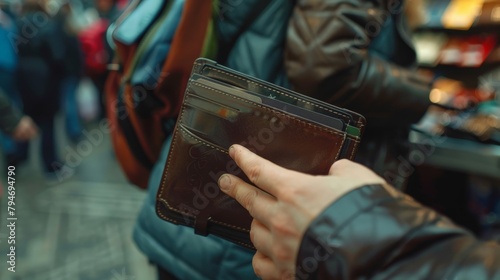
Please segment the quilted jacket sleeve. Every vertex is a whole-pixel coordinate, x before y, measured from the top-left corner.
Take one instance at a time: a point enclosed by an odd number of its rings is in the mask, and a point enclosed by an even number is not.
[[[496,243],[480,242],[469,232],[453,224],[450,220],[427,208],[422,206],[407,196],[396,191],[391,186],[373,185],[363,187],[349,193],[330,206],[310,225],[302,241],[297,260],[297,279],[304,279],[457,279],[500,279],[500,246]]]
[[[370,44],[384,26],[384,22],[392,15],[400,16],[402,10],[394,10],[391,5],[402,1],[382,0],[320,0],[316,1],[298,0],[290,20],[286,44],[285,64],[288,76],[295,90],[322,100],[357,111],[365,116],[372,125],[407,125],[418,121],[430,105],[429,96],[431,81],[413,71],[381,59],[369,53],[368,48]],[[401,19],[394,24],[401,25]],[[405,28],[399,25],[400,30]],[[405,41],[410,44],[409,39]]]

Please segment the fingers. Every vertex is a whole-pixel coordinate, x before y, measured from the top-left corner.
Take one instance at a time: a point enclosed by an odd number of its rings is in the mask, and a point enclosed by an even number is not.
[[[230,155],[251,181],[253,183],[260,188],[265,191],[276,197],[278,196],[280,188],[284,187],[283,183],[285,180],[293,182],[293,178],[298,173],[279,166],[257,155],[240,145],[233,145],[229,150]]]
[[[272,260],[261,252],[257,251],[253,258],[252,263],[253,268],[255,273],[259,278],[264,279],[280,279],[279,269],[275,266]]]
[[[386,181],[380,177],[371,170],[364,166],[358,163],[346,159],[342,159],[332,164],[329,171],[329,175],[337,177],[341,177],[348,180],[353,183],[359,183],[382,184]]]
[[[219,179],[219,185],[221,190],[238,201],[250,214],[253,218],[258,220],[262,223],[267,226],[269,225],[271,216],[269,213],[272,212],[272,207],[276,201],[272,196],[253,186],[248,184],[238,177],[228,174],[224,174]]]
[[[342,159],[333,163],[329,171],[329,175],[339,176],[343,174],[344,172],[350,168],[356,168],[356,165],[360,165],[358,164],[346,159]]]
[[[255,273],[259,278],[269,280],[294,280],[299,279],[295,275],[295,268],[291,267],[285,270],[280,270],[272,260],[267,256],[260,251],[257,251],[253,258],[252,263],[253,268]]]
[[[255,219],[251,223],[250,238],[256,249],[262,253],[267,256],[272,256],[273,240],[272,234],[268,228],[257,220]]]

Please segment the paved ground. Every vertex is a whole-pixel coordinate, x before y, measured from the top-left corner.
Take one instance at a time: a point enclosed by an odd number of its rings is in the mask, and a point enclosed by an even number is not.
[[[80,142],[80,154],[77,146],[66,141],[60,121],[58,121],[58,135],[60,154],[64,157],[74,152],[82,158],[67,158],[74,163],[61,177],[68,177],[59,183],[45,181],[40,167],[39,144],[36,140],[32,145],[30,162],[16,167],[16,207],[16,273],[7,272],[8,229],[7,224],[7,200],[5,193],[7,167],[2,163],[0,171],[1,182],[4,187],[4,195],[0,202],[0,279],[13,280],[145,280],[156,279],[156,274],[145,258],[136,248],[131,239],[131,233],[138,212],[145,194],[127,183],[113,155],[108,135],[102,133],[103,139],[86,146]],[[99,127],[94,126],[86,127],[88,132]]]

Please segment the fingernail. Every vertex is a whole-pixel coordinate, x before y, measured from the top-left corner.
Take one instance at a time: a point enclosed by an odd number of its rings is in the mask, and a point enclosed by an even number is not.
[[[225,174],[221,176],[218,181],[219,186],[222,191],[227,192],[229,190],[231,183],[231,179],[229,175]]]
[[[234,153],[234,149],[235,151],[234,146],[235,145],[231,145],[229,148],[228,152],[231,157],[233,157]]]

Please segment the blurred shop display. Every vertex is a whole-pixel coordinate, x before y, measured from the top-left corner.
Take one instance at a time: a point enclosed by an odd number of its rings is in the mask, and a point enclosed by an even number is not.
[[[479,88],[485,91],[491,92],[495,94],[497,101],[500,102],[500,67],[497,68],[479,77]]]
[[[493,29],[496,26],[500,25],[500,1],[496,0],[427,0],[427,13],[428,19],[425,28],[438,30],[442,29],[455,30],[473,30],[485,27]]]
[[[415,36],[416,46],[419,57],[419,63],[424,66],[432,67],[438,65],[453,65],[459,67],[479,67],[486,63],[496,63],[500,62],[500,49],[497,45],[498,40],[496,35],[487,34],[479,35],[469,35],[457,36],[459,35],[449,36],[444,34],[427,32]]]
[[[435,114],[428,114],[427,118],[432,118],[432,121],[426,120],[425,123],[431,123],[433,127],[430,129],[434,135],[439,135],[444,137],[448,137],[473,141],[486,144],[500,145],[500,108],[495,100],[488,102],[484,102],[475,107],[474,109],[462,111],[449,111],[445,113],[439,112]]]
[[[465,88],[445,79],[442,85],[432,91],[430,97],[434,103],[455,108],[465,109],[465,111],[452,111],[437,118],[435,116],[427,117],[435,121],[435,127],[429,127],[429,119],[422,122],[427,130],[440,135],[485,143],[498,144],[500,140],[498,133],[500,116],[497,99],[499,95],[500,59],[500,0],[432,0],[427,3],[427,21],[415,33],[414,38],[419,64],[423,69],[429,70],[437,76],[442,76],[462,82]]]
[[[427,21],[415,31],[414,39],[419,63],[422,68],[430,71],[438,77],[442,76],[462,82],[465,87],[444,78],[442,84],[431,92],[430,96],[431,102],[445,106],[462,109],[461,111],[451,111],[441,116],[429,116],[421,124],[427,131],[452,137],[494,144],[498,144],[500,140],[498,135],[500,111],[498,104],[498,99],[500,88],[500,35],[498,31],[500,27],[500,0],[428,0],[427,5]],[[434,121],[435,127],[431,127],[429,119]]]
[[[427,7],[427,22],[416,30],[414,38],[419,64],[423,71],[433,72],[437,78],[444,77],[456,80],[460,82],[443,79],[443,83],[430,94],[430,100],[441,107],[430,111],[415,128],[410,137],[413,153],[428,151],[425,155],[425,163],[429,166],[463,174],[465,187],[468,191],[467,211],[478,220],[481,235],[489,237],[500,236],[500,77],[500,0],[429,0]]]
[[[429,0],[427,6],[427,22],[416,31],[414,39],[419,63],[422,67],[430,69],[439,74],[462,81],[468,86],[474,88],[478,87],[479,77],[500,66],[500,46],[499,42],[500,14],[500,0]]]

